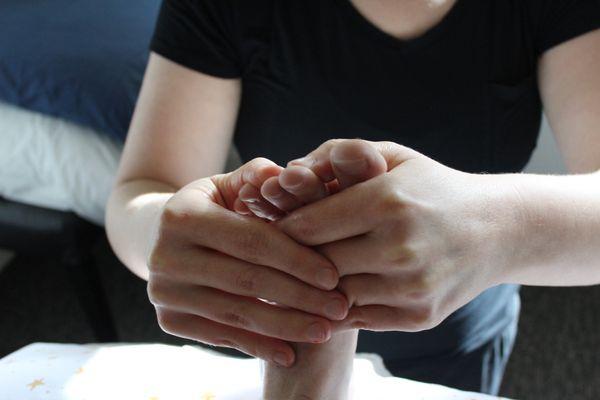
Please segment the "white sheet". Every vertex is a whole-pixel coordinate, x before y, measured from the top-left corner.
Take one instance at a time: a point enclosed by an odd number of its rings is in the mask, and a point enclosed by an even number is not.
[[[105,205],[108,198],[117,168],[122,145],[90,129],[55,118],[21,109],[4,103],[0,103],[0,195],[8,199],[34,205],[60,210],[70,210],[90,221],[103,225]]]
[[[0,400],[38,399],[51,400],[171,400],[259,400],[261,396],[261,374],[259,362],[253,359],[242,360],[225,356],[212,351],[190,346],[179,347],[163,345],[66,345],[37,343],[26,347],[0,360]],[[359,355],[355,358],[352,388],[353,400],[492,400],[489,396],[458,391],[444,387],[390,377],[377,355]]]

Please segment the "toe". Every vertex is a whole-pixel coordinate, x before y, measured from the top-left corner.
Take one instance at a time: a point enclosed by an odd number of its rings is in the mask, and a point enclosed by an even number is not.
[[[296,209],[302,206],[303,204],[297,197],[283,189],[280,184],[278,177],[272,177],[264,182],[260,190],[263,197],[272,204],[281,210],[288,212]]]
[[[305,204],[311,203],[319,200],[327,196],[328,193],[326,184],[310,169],[302,166],[289,166],[280,173],[279,178],[279,182],[282,188],[297,198],[301,202]]]
[[[367,142],[362,140],[347,140],[336,145],[332,149],[330,154],[332,169],[339,183],[340,190],[358,183],[366,181],[387,171],[387,164],[385,159],[378,150]]]
[[[246,184],[239,190],[239,198],[252,213],[258,217],[272,220],[276,220],[282,217],[285,214],[278,208],[262,197],[259,189],[250,184]]]

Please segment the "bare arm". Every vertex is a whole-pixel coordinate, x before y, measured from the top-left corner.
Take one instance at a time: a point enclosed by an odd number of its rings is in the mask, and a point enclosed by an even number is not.
[[[153,54],[150,60],[124,151],[116,182],[106,211],[106,229],[111,244],[117,255],[130,270],[148,281],[148,296],[156,309],[159,326],[168,333],[209,344],[235,348],[251,355],[283,365],[290,365],[294,360],[294,351],[287,342],[321,343],[329,339],[331,332],[331,318],[343,318],[345,314],[332,316],[327,307],[330,302],[346,304],[346,298],[334,290],[339,278],[336,269],[326,258],[309,248],[298,244],[270,224],[238,215],[230,209],[240,186],[251,182],[257,172],[279,167],[264,159],[257,159],[228,174],[221,174],[237,116],[240,98],[240,81],[220,79],[187,69]],[[282,304],[288,308],[277,307],[271,303]]]
[[[114,188],[108,203],[106,214],[106,227],[109,240],[118,257],[133,273],[148,280],[148,270],[145,257],[153,226],[160,210],[173,193],[185,185],[197,179],[221,173],[224,166],[233,131],[240,99],[240,81],[221,79],[186,69],[156,54],[152,54],[148,66],[137,106],[131,124]]]
[[[600,283],[600,76],[600,29],[554,47],[541,57],[539,68],[539,83],[545,109],[563,157],[570,172],[577,175],[565,176],[521,175],[514,178],[514,184],[520,194],[527,224],[522,230],[524,243],[530,244],[521,250],[521,259],[509,273],[510,281],[526,284],[558,286],[596,284]]]

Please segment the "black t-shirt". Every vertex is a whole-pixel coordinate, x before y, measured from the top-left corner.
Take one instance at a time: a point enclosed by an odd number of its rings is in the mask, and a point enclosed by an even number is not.
[[[305,154],[330,138],[357,137],[376,141],[389,140],[411,147],[451,167],[468,172],[514,172],[523,170],[536,144],[541,118],[541,106],[536,77],[537,60],[543,52],[562,42],[600,27],[600,0],[460,0],[438,25],[414,40],[403,41],[386,34],[363,17],[348,0],[165,0],[151,46],[153,51],[186,67],[219,77],[242,77],[242,101],[235,133],[235,143],[244,161],[261,155],[281,164]],[[379,352],[399,365],[417,360],[466,351],[489,341],[517,317],[516,286],[501,286],[488,291],[454,314],[438,328],[417,334],[387,333],[361,342],[362,350]]]

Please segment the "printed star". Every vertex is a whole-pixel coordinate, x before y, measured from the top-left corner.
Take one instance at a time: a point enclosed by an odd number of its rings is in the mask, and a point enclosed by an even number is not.
[[[44,385],[44,380],[42,379],[37,379],[27,385],[30,389],[30,390],[34,390],[36,387]]]
[[[213,394],[209,392],[202,395],[201,400],[215,400],[216,398],[217,397]]]

